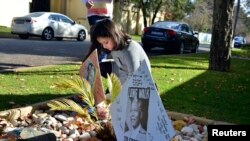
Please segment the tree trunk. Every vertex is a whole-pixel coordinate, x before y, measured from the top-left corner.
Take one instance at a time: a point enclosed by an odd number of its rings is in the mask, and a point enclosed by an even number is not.
[[[122,8],[121,2],[118,0],[114,0],[114,4],[113,2],[114,6],[113,11],[113,21],[117,23],[121,24],[122,11],[121,6]]]
[[[140,10],[142,9],[138,8],[136,14],[136,22],[135,35],[139,35],[139,32],[140,28],[139,30],[140,18]]]
[[[210,70],[221,71],[230,71],[231,59],[231,52],[232,32],[232,22],[233,10],[234,0],[214,0],[213,18],[212,37],[210,48],[210,52],[209,67]]]
[[[153,24],[157,15],[157,14],[159,11],[162,5],[162,1],[160,1],[157,5],[154,11],[153,10],[153,15],[152,19],[151,24]]]
[[[147,17],[146,6],[144,6],[144,4],[143,0],[141,0],[141,7],[143,15],[143,19],[144,27],[147,27]]]
[[[233,38],[235,35],[236,27],[238,19],[239,12],[240,8],[240,0],[238,0],[236,12],[235,17],[233,31]]]

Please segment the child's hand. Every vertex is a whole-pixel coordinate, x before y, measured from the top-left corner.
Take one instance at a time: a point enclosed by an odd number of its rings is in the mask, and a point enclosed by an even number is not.
[[[88,0],[86,4],[86,7],[89,9],[94,6],[93,0]]]
[[[105,102],[103,102],[99,103],[97,106],[96,104],[96,108],[98,119],[104,120],[104,119],[108,120],[106,119],[110,119],[110,117],[108,105],[107,106]]]

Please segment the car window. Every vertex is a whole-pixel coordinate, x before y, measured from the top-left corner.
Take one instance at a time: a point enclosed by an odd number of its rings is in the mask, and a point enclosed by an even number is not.
[[[48,18],[48,19],[56,21],[60,21],[58,19],[58,16],[54,15],[50,15]]]
[[[246,43],[246,41],[244,37],[238,36],[236,37],[234,37],[234,41],[245,43]]]
[[[156,22],[158,23],[154,23],[151,27],[167,28],[174,29],[178,30],[179,28],[179,24],[178,23],[164,22]]]
[[[183,24],[181,27],[181,31],[186,32],[190,34],[193,34],[192,28],[188,25],[187,24]]]
[[[237,41],[243,41],[243,38],[241,37],[235,37],[234,40]]]
[[[59,15],[59,21],[72,24],[72,21],[66,17]]]
[[[185,24],[184,23],[181,27],[181,31],[189,33],[191,33],[188,26]]]
[[[234,40],[240,40],[240,38],[239,37],[235,37]]]

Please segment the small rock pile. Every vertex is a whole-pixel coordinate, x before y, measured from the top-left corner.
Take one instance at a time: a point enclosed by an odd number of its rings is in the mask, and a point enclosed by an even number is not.
[[[176,132],[176,134],[174,138],[173,137],[173,141],[206,141],[207,139],[207,126],[205,125],[197,124],[194,118],[190,117],[186,117],[182,120],[177,120],[173,121],[173,126]]]
[[[77,141],[75,140],[85,141],[97,135],[96,134],[95,129],[98,128],[98,123],[91,123],[84,119],[84,118],[76,116],[71,112],[64,112],[58,113],[60,112],[46,111],[40,111],[38,110],[34,112],[34,113],[24,117],[20,117],[16,119],[14,119],[9,122],[4,119],[0,119],[0,139],[26,139],[41,135],[48,133],[52,133],[56,136],[57,140],[64,141]],[[102,122],[106,122],[104,121],[99,121]]]
[[[55,135],[56,140],[61,141],[83,141],[94,140],[98,141],[99,139],[96,138],[97,133],[94,131],[99,127],[100,123],[106,123],[110,121],[101,120],[96,123],[91,123],[81,117],[79,117],[72,112],[61,112],[47,111],[37,110],[32,114],[12,120],[9,122],[6,120],[0,118],[0,139],[12,140],[19,139],[25,139],[32,138],[36,136],[52,133]],[[180,120],[173,120],[173,126],[176,131],[176,134],[172,141],[205,141],[207,133],[207,126],[205,125],[196,124],[194,119],[191,117]]]

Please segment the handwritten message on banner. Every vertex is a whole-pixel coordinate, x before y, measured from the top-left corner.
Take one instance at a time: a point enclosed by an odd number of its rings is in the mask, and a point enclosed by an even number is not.
[[[150,73],[147,67],[145,62],[143,62],[140,67],[133,75],[123,86],[123,88],[120,94],[110,108],[111,116],[111,121],[115,131],[116,135],[118,141],[170,141],[175,134],[172,124],[171,120],[169,118],[160,98]]]

